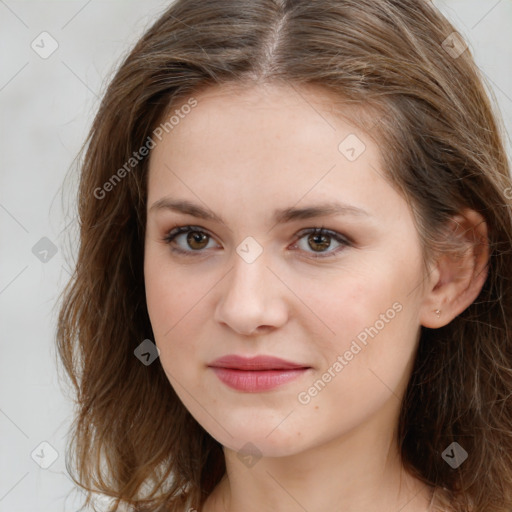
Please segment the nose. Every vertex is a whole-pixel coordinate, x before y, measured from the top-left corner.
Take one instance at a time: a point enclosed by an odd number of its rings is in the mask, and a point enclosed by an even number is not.
[[[237,254],[234,255],[234,265],[219,285],[221,294],[215,312],[215,321],[226,325],[239,334],[250,335],[261,333],[266,333],[285,324],[288,317],[288,310],[286,304],[286,287],[276,274],[267,264],[267,260],[263,252],[255,261],[249,263]]]

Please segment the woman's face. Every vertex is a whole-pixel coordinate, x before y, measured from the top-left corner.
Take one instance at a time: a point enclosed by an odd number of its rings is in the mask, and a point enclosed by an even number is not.
[[[408,381],[419,334],[424,275],[418,234],[406,202],[383,178],[379,146],[363,133],[329,112],[329,95],[316,89],[269,86],[242,90],[224,86],[196,94],[197,106],[180,110],[179,121],[167,126],[151,153],[148,187],[148,207],[144,268],[148,309],[162,366],[181,401],[201,425],[224,446],[237,451],[251,443],[261,455],[283,456],[297,453],[348,434],[355,427],[370,433],[391,431],[396,421],[401,397]],[[261,367],[216,360],[233,355],[242,357],[271,356],[293,363],[295,367],[263,361]],[[171,229],[190,226],[200,233],[185,231],[166,241]],[[327,206],[339,205],[336,213],[314,213]],[[187,213],[172,205],[189,204]],[[324,227],[324,234],[310,231]]]

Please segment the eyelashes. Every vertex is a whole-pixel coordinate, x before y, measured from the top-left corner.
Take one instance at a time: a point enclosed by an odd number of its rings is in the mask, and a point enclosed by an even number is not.
[[[298,244],[302,239],[306,238],[306,247],[312,250],[302,249],[298,249],[309,257],[314,259],[325,258],[333,258],[346,248],[353,245],[352,241],[346,236],[340,233],[328,229],[315,227],[306,229],[299,232],[296,236],[296,240],[291,247],[296,248]],[[170,246],[172,252],[182,255],[192,257],[204,256],[206,252],[207,246],[213,238],[206,230],[198,226],[188,225],[176,227],[167,232],[162,241]],[[194,245],[197,244],[202,247],[188,250],[176,246],[176,240],[179,236],[186,234],[190,234],[184,238],[185,243]],[[313,246],[318,246],[322,249],[330,248],[332,244],[331,239],[341,245],[333,251],[322,250],[316,251],[307,242],[311,242]],[[205,241],[209,243],[206,246],[201,246]]]

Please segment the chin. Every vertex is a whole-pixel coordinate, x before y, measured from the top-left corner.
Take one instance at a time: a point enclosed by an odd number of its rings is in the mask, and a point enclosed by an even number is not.
[[[280,423],[275,421],[260,421],[256,423],[245,419],[244,423],[240,421],[223,423],[225,430],[216,425],[202,425],[216,441],[217,440],[220,444],[242,456],[247,451],[250,455],[252,451],[258,457],[283,457],[293,455],[301,451],[306,448],[304,441],[301,436],[300,432],[286,431],[275,427]]]

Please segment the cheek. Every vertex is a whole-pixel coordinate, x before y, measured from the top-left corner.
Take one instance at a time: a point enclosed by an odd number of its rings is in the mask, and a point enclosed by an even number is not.
[[[321,346],[316,346],[324,353],[323,361],[327,369],[334,364],[338,356],[343,356],[347,363],[342,372],[352,375],[345,383],[358,382],[362,379],[375,379],[370,370],[381,371],[391,384],[397,384],[399,375],[406,368],[416,345],[418,326],[415,322],[417,314],[417,304],[411,291],[420,278],[420,269],[418,265],[406,266],[392,257],[359,266],[358,272],[345,273],[338,278],[333,280],[322,290],[313,284],[313,292],[308,298],[308,303],[313,310],[321,312],[319,316],[324,324],[329,327],[323,330],[324,334],[320,339]],[[358,375],[358,371],[364,372]]]
[[[192,276],[175,265],[171,266],[167,248],[158,247],[154,244],[147,244],[144,263],[144,276],[147,307],[155,336],[162,338],[167,334],[171,334],[174,325],[178,326],[192,307],[194,302],[198,303],[200,291],[197,280]]]
[[[360,264],[357,271],[343,271],[327,280],[323,279],[321,284],[318,280],[310,280],[309,285],[309,292],[305,296],[305,302],[312,311],[317,312],[318,318],[324,326],[323,332],[325,340],[339,340],[342,345],[355,337],[366,328],[372,326],[376,321],[380,321],[380,315],[391,309],[388,316],[394,316],[393,304],[401,298],[400,283],[401,279],[395,280],[389,266],[370,264]]]
[[[204,321],[199,319],[207,318],[207,292],[214,284],[213,280],[206,275],[202,278],[188,269],[170,265],[168,256],[152,249],[148,249],[144,263],[146,299],[148,311],[156,344],[160,351],[160,361],[172,381],[172,374],[182,381],[178,376],[183,375],[186,368],[187,380],[193,379],[197,376],[193,367],[198,368],[201,362],[198,358],[197,346],[201,337],[201,331],[204,325]]]
[[[337,389],[339,393],[325,393],[324,398],[328,401],[338,401],[343,394],[344,407],[354,412],[360,409],[362,405],[360,399],[364,396],[378,404],[384,399],[389,398],[395,391],[398,396],[408,376],[418,339],[419,329],[417,322],[417,305],[411,292],[420,275],[420,268],[410,264],[408,269],[389,260],[388,264],[374,271],[342,280],[346,291],[338,295],[339,306],[328,311],[336,334],[335,339],[330,348],[330,360],[326,370],[334,365],[338,361],[336,376],[332,389]]]

